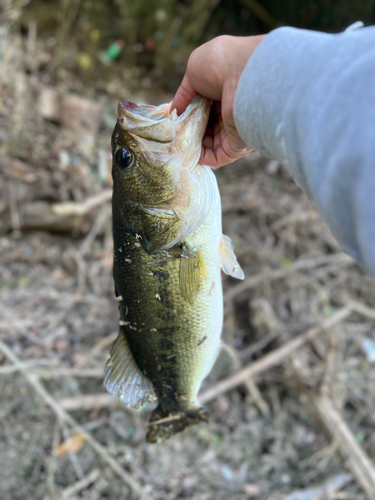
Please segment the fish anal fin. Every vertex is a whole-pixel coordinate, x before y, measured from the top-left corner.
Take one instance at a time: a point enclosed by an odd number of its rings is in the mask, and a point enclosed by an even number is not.
[[[235,278],[240,279],[244,279],[244,274],[238,262],[234,252],[231,240],[229,237],[223,234],[220,246],[220,264],[223,272]]]
[[[238,358],[235,352],[223,342],[221,342],[219,352],[212,369],[209,374],[209,378],[214,380],[218,380],[225,377],[229,375],[240,368],[240,363]]]
[[[185,300],[191,304],[194,304],[199,291],[200,274],[202,263],[200,256],[200,252],[194,252],[184,245],[182,253],[180,257],[180,270],[179,281],[182,294]]]
[[[126,405],[135,408],[140,408],[145,402],[152,402],[157,399],[150,381],[143,373],[136,362],[127,341],[124,330],[120,327],[119,334],[112,348],[109,359],[106,365],[104,377],[104,385],[108,393],[115,396]]]

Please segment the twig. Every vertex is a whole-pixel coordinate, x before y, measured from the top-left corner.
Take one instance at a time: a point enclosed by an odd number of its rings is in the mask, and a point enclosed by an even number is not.
[[[48,461],[48,468],[46,484],[46,488],[51,494],[54,489],[54,477],[57,469],[58,459],[58,449],[60,437],[60,428],[59,423],[57,418],[55,424],[52,444],[51,455]]]
[[[99,478],[100,474],[100,470],[98,469],[93,469],[90,474],[81,480],[70,486],[64,489],[61,494],[62,498],[68,498],[73,496],[81,491],[94,482]]]
[[[28,371],[33,375],[40,378],[46,379],[50,379],[64,377],[94,378],[103,378],[104,370],[92,368],[93,369],[69,368],[53,368],[49,369],[35,369]],[[18,368],[22,371],[26,371],[22,368]]]
[[[118,401],[115,397],[105,393],[96,393],[98,394],[81,395],[76,397],[64,398],[59,401],[59,405],[65,410],[68,411],[87,410],[100,409],[116,405]]]
[[[76,368],[81,367],[88,363],[93,357],[115,341],[118,335],[118,332],[115,332],[100,339],[93,347],[89,352],[82,356],[76,364]]]
[[[352,308],[353,311],[362,316],[366,318],[371,320],[375,320],[375,309],[369,307],[362,303],[354,301],[352,301],[347,304]]]
[[[83,369],[78,367],[74,368],[57,367],[53,368],[45,368],[39,369],[37,361],[31,362],[20,363],[17,365],[0,367],[0,375],[13,373],[19,371],[29,371],[33,375],[39,378],[46,379],[51,379],[63,377],[95,378],[98,379],[103,378],[104,370],[102,369],[91,368]]]
[[[246,389],[247,389],[252,400],[259,410],[261,414],[265,417],[269,416],[270,412],[269,406],[262,396],[261,392],[256,384],[252,378],[247,378],[244,382]]]
[[[267,403],[264,399],[256,383],[251,376],[244,381],[244,385],[249,395],[251,400],[255,405],[264,417],[268,416],[270,413],[269,405]],[[229,353],[234,359],[234,366],[235,370],[239,370],[241,367],[241,363],[239,355],[238,357],[239,352],[226,347],[226,349]],[[234,316],[232,314],[232,319]]]
[[[352,310],[350,306],[343,308],[322,322],[320,326],[314,327],[310,329],[305,333],[281,346],[233,375],[219,382],[201,393],[199,397],[199,401],[204,404],[222,394],[242,384],[245,380],[258,374],[272,367],[279,365],[287,357],[297,349],[320,333],[322,329],[328,329],[347,318],[351,314]]]
[[[106,221],[110,217],[110,213],[105,206],[98,214],[95,221],[80,247],[79,252],[82,259],[90,249],[95,239],[102,229]]]
[[[105,447],[96,441],[95,438],[80,425],[56,402],[40,382],[36,376],[24,370],[22,370],[23,375],[34,389],[44,400],[61,420],[66,422],[74,429],[76,433],[80,433],[90,445],[112,469],[139,497],[145,500],[152,500],[150,496],[144,492],[141,486],[131,475],[124,471],[118,461],[109,454]],[[17,365],[21,362],[19,359],[10,348],[0,340],[0,351],[11,361]]]
[[[63,302],[63,308],[59,313],[55,314],[49,323],[38,335],[43,339],[42,342],[45,345],[51,342],[55,339],[58,334],[59,336],[59,330],[56,326],[60,325],[71,310],[76,304],[76,300],[73,298],[70,300]]]
[[[51,210],[55,215],[65,216],[82,216],[87,214],[94,208],[98,206],[111,200],[112,196],[112,189],[107,189],[103,191],[88,198],[82,202],[78,203],[74,202],[68,202],[60,203],[52,205]]]
[[[268,333],[258,341],[250,345],[244,349],[240,351],[238,351],[237,356],[239,359],[243,359],[253,355],[259,351],[263,349],[280,335],[280,329],[274,329]]]
[[[12,229],[15,231],[26,229],[40,229],[53,232],[71,232],[81,226],[85,217],[91,220],[90,212],[97,207],[110,201],[112,196],[112,190],[108,189],[92,196],[81,202],[64,202],[52,204],[44,201],[25,202],[20,206],[18,212],[13,190],[9,194],[9,200],[10,216],[5,219],[2,231],[6,231]]]
[[[72,450],[70,446],[67,447],[67,452],[72,465],[77,477],[80,481],[84,479],[84,474],[80,463],[77,456],[76,452]],[[59,422],[65,442],[69,442],[71,438],[71,435],[66,423],[65,419],[58,418]]]
[[[325,500],[333,498],[337,498],[332,496],[352,481],[353,479],[352,475],[345,473],[341,473],[327,480],[324,484],[317,486],[293,492],[284,496],[282,500]]]
[[[20,366],[11,365],[2,367],[0,367],[0,375],[6,375],[22,370],[34,369],[42,365],[51,364],[49,360],[39,359],[41,360],[35,360],[33,361],[20,363]]]
[[[181,413],[177,413],[179,414],[172,415],[162,418],[158,420],[150,421],[148,425],[150,426],[159,425],[166,422],[177,420],[181,419],[182,414]]]
[[[353,434],[339,413],[328,398],[323,396],[317,396],[309,392],[308,395],[307,406],[321,424],[324,431],[329,439],[336,439],[339,452],[348,467],[366,494],[368,500],[373,500],[375,497],[375,469],[370,459],[366,453],[357,442]]]
[[[15,234],[20,234],[21,225],[17,202],[16,189],[13,183],[11,181],[8,185],[9,201],[9,205],[11,217],[11,223],[12,229]]]
[[[78,274],[76,295],[80,296],[84,295],[85,285],[86,287],[87,266],[85,261],[80,254],[80,252],[73,247],[68,249],[70,254],[75,261],[77,268]]]
[[[228,300],[232,300],[236,296],[241,293],[260,284],[262,282],[268,280],[274,280],[289,277],[293,272],[310,269],[323,265],[340,262],[345,265],[349,265],[355,262],[349,256],[343,253],[337,253],[339,254],[327,255],[323,255],[315,258],[307,259],[300,259],[293,263],[289,269],[266,270],[260,274],[246,278],[245,280],[229,289],[225,294],[225,298]]]
[[[134,409],[123,405],[121,405],[120,401],[115,397],[106,393],[96,393],[92,394],[83,394],[79,396],[64,398],[58,401],[61,408],[67,411],[76,411],[80,410],[87,411],[98,409],[106,408],[118,405],[122,406],[120,407],[128,413],[139,414],[139,410]]]

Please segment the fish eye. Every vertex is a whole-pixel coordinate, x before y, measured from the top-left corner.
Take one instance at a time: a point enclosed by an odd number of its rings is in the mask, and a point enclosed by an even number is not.
[[[128,150],[124,148],[120,148],[117,152],[116,151],[115,158],[117,165],[123,169],[127,168],[132,165],[133,161],[133,154]]]

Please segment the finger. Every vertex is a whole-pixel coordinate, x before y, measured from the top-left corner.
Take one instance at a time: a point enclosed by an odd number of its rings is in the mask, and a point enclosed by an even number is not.
[[[176,108],[178,115],[181,115],[186,109],[194,97],[198,93],[194,89],[189,80],[189,78],[186,73],[182,82],[176,93],[171,105],[171,111]]]
[[[203,143],[200,161],[203,164],[214,168],[218,168],[229,164],[248,155],[253,150],[244,144],[245,147],[232,147],[228,140],[228,137],[222,137],[221,139],[216,135],[211,143],[208,141]]]
[[[201,156],[199,162],[200,163],[202,164],[213,168],[218,167],[215,156],[214,155],[213,148],[209,147],[202,146]]]
[[[202,152],[200,162],[205,165],[214,168],[218,168],[229,164],[233,162],[239,158],[235,157],[232,157],[227,154],[221,146],[214,149],[205,147],[202,148]]]
[[[208,135],[203,139],[202,144],[202,146],[206,148],[212,149],[214,145],[214,142],[212,136],[208,136]]]

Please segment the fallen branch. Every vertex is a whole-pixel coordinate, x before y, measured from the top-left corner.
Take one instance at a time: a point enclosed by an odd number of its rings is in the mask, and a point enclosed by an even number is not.
[[[356,440],[355,437],[340,414],[334,407],[332,403],[327,397],[319,396],[309,392],[307,395],[307,406],[318,421],[329,440],[335,440],[338,450],[344,461],[347,467],[351,472],[366,494],[368,500],[373,500],[375,497],[375,469],[369,457]]]
[[[105,447],[96,441],[94,437],[71,417],[52,397],[40,382],[36,376],[22,369],[21,370],[24,376],[34,389],[54,412],[60,420],[67,423],[73,428],[76,433],[82,434],[86,441],[112,469],[141,499],[148,500],[152,500],[150,496],[144,492],[141,486],[130,474],[123,470],[118,461],[109,454]],[[20,365],[20,360],[6,344],[0,341],[0,350],[10,361],[16,365]]]
[[[90,411],[94,409],[100,409],[110,407],[115,405],[120,402],[115,397],[105,393],[96,393],[98,394],[81,395],[76,397],[64,398],[59,401],[59,404],[61,408],[67,411],[74,411],[81,410]]]
[[[82,202],[72,202],[58,203],[51,206],[51,210],[55,215],[66,216],[82,216],[87,214],[94,208],[98,206],[111,200],[112,196],[112,189],[107,189],[103,191],[88,198]]]
[[[59,420],[60,419],[56,418],[54,429],[53,437],[50,456],[48,457],[47,466],[47,470],[46,489],[52,494],[54,490],[55,476],[57,470],[58,462],[58,449],[60,438],[60,429]]]
[[[339,497],[333,496],[353,480],[352,475],[345,473],[341,473],[327,480],[324,484],[296,491],[292,493],[285,495],[282,500],[324,500],[336,498],[347,498],[345,497]]]
[[[21,204],[19,216],[19,222],[17,226],[21,230],[26,229],[28,230],[33,229],[44,230],[54,232],[71,232],[82,226],[82,218],[86,218],[91,222],[92,218],[89,217],[90,212],[95,208],[110,201],[112,196],[112,189],[107,189],[99,193],[89,197],[85,200],[81,202],[66,202],[51,204],[44,201],[38,201]],[[9,217],[5,217],[5,221],[0,231],[4,232],[10,230],[15,224],[13,220]]]
[[[80,357],[76,364],[76,367],[81,367],[88,363],[94,356],[113,343],[116,339],[118,335],[118,332],[115,332],[101,338],[92,348],[89,352],[81,356]]]
[[[366,318],[371,320],[375,320],[375,309],[371,308],[364,304],[359,302],[353,301],[352,301],[347,304],[352,308],[353,311],[362,316]]]
[[[340,263],[343,265],[349,265],[355,262],[346,253],[337,253],[339,254],[327,255],[322,255],[318,257],[309,259],[300,259],[293,263],[289,269],[285,269],[267,270],[257,275],[245,278],[245,280],[229,289],[225,294],[225,300],[231,300],[239,294],[258,285],[264,281],[280,279],[289,277],[293,272],[310,269],[320,266],[335,263]]]
[[[67,367],[37,368],[42,364],[35,361],[30,362],[20,363],[16,365],[0,367],[0,375],[8,374],[20,371],[28,371],[33,375],[39,378],[50,379],[64,377],[94,378],[97,379],[103,378],[104,374],[104,369],[98,368],[69,368]]]
[[[263,397],[258,387],[252,378],[248,378],[243,382],[246,388],[252,401],[259,410],[264,417],[268,417],[270,413],[270,409],[268,404]]]
[[[42,360],[35,360],[27,362],[23,362],[19,364],[19,366],[12,365],[1,367],[0,368],[0,375],[6,375],[22,370],[36,369],[42,365],[42,366],[48,364],[48,360],[40,359]]]
[[[68,368],[60,367],[62,368],[55,367],[57,368],[36,369],[34,368],[29,372],[39,378],[50,379],[64,377],[94,378],[103,378],[104,374],[104,368],[95,369],[97,368],[88,368],[84,369],[80,368]],[[24,371],[24,368],[20,368],[20,371]]]
[[[272,351],[260,359],[252,363],[233,375],[219,382],[202,392],[198,398],[201,403],[204,404],[222,394],[244,383],[249,377],[253,377],[258,374],[264,371],[280,364],[297,349],[312,339],[324,329],[328,329],[347,318],[351,314],[352,310],[350,306],[343,308],[322,322],[319,326],[311,328],[305,333],[290,341],[278,348]]]
[[[62,498],[69,498],[75,495],[81,491],[86,488],[94,482],[100,477],[100,471],[99,469],[95,469],[91,471],[91,473],[81,480],[70,486],[64,489],[61,494]]]
[[[90,251],[91,247],[94,242],[96,238],[103,230],[106,224],[110,226],[111,212],[109,207],[103,207],[103,209],[99,211],[95,221],[92,226],[89,232],[86,236],[79,249],[79,253],[81,258],[83,258]]]

